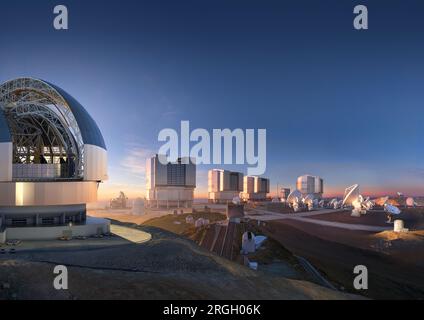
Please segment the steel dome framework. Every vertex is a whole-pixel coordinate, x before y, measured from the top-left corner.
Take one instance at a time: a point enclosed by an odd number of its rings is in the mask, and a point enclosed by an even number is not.
[[[78,101],[63,89],[51,83],[35,78],[25,77],[8,81],[0,85],[0,243],[6,239],[31,238],[36,229],[40,239],[57,238],[63,229],[38,228],[41,226],[65,226],[70,223],[80,226],[86,225],[86,204],[96,202],[99,184],[107,179],[107,149],[101,131],[92,117]],[[85,230],[94,230],[88,225]]]
[[[66,164],[66,170],[62,170],[60,177],[78,179],[83,177],[84,163],[84,144],[78,124],[68,103],[57,90],[47,83],[38,79],[26,78],[22,78],[9,81],[0,86],[0,107],[3,111],[8,124],[13,145],[13,164],[34,164],[38,163],[49,164]]]

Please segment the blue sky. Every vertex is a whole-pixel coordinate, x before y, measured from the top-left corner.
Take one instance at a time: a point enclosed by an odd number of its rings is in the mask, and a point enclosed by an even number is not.
[[[0,81],[22,76],[40,77],[61,86],[81,102],[96,120],[106,140],[110,161],[110,180],[102,188],[105,197],[121,189],[134,196],[144,193],[144,160],[158,149],[157,135],[162,128],[179,128],[180,120],[190,120],[191,128],[267,128],[267,176],[271,178],[272,189],[278,184],[293,187],[297,176],[306,173],[321,175],[325,180],[326,188],[331,194],[341,192],[350,184],[359,183],[365,193],[385,193],[399,191],[413,195],[424,194],[423,134],[424,106],[424,4],[421,0],[355,1],[326,0],[322,1],[237,1],[233,0],[197,1],[60,1],[69,8],[69,31],[55,31],[52,26],[54,1],[16,1],[3,3],[0,21]],[[369,11],[369,31],[353,30],[353,6],[366,3]],[[199,195],[206,191],[206,172],[210,167],[202,166],[198,168]],[[244,169],[237,166],[228,169]]]

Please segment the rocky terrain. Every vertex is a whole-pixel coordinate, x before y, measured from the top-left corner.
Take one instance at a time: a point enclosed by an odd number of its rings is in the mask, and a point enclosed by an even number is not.
[[[193,242],[171,233],[152,227],[136,227],[153,235],[152,241],[141,244],[134,243],[110,247],[96,248],[73,247],[68,249],[18,251],[14,254],[5,254],[0,256],[0,299],[227,299],[355,299],[359,296],[349,295],[321,287],[306,281],[291,280],[278,276],[266,275],[227,260],[200,248]],[[69,290],[54,290],[53,285],[53,267],[59,264],[68,266],[69,282]]]

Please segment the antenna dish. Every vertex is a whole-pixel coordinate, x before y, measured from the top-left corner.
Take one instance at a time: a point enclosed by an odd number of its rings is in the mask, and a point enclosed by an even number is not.
[[[296,189],[291,192],[287,198],[287,202],[291,204],[296,203],[298,203],[300,198],[302,198],[302,195],[300,191]]]
[[[357,184],[355,184],[345,189],[344,197],[342,202],[342,206],[348,206],[352,205],[352,202],[356,200],[359,196],[359,185]]]
[[[409,196],[406,200],[406,206],[409,207],[414,207],[416,204],[414,198],[410,197]]]
[[[304,204],[308,204],[313,203],[314,199],[314,195],[313,194],[309,194],[305,196],[302,200],[302,201]]]
[[[391,205],[387,203],[384,206],[384,211],[390,214],[395,215],[399,215],[401,212],[401,210],[397,207],[393,205]]]

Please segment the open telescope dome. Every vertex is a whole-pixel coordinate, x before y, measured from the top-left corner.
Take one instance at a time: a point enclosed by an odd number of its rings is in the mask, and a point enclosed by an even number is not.
[[[92,154],[105,153],[106,149],[103,137],[96,123],[80,103],[62,89],[52,84],[42,80],[30,78],[19,78],[0,84],[0,144],[11,143],[12,147],[11,161],[13,165],[12,176],[12,181],[33,181],[39,179],[91,179],[88,174],[94,169],[90,165]],[[106,176],[97,176],[95,180],[103,180]],[[3,172],[0,177],[7,175]],[[94,148],[98,152],[93,152]],[[1,170],[5,170],[3,165]]]

